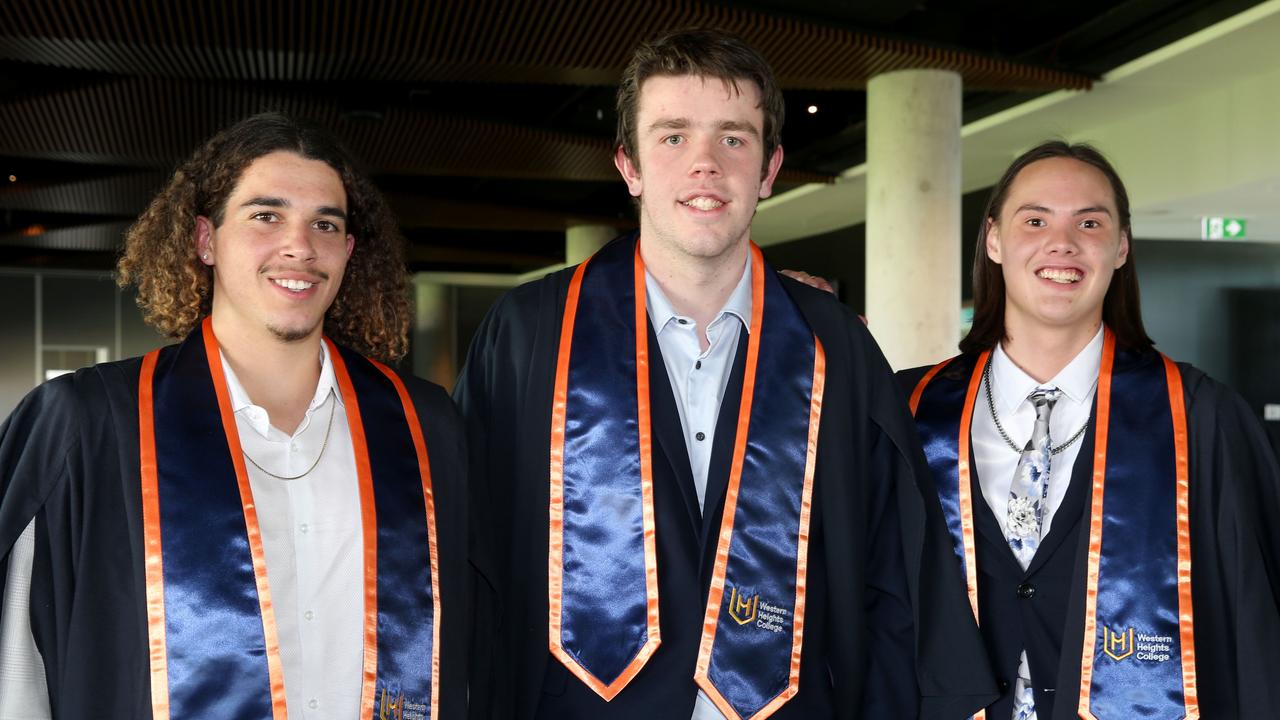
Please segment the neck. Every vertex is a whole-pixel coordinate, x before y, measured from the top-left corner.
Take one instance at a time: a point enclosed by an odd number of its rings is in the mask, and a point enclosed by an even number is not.
[[[221,325],[216,314],[213,320],[213,328],[223,355],[253,403],[265,409],[273,426],[290,435],[299,426],[313,397],[319,381],[321,368],[320,353],[321,334],[319,329],[303,340],[284,343],[264,329],[256,333]]]
[[[1039,383],[1043,383],[1054,377],[1074,359],[1094,337],[1101,323],[1100,319],[1074,327],[1014,327],[1022,324],[1006,322],[1006,338],[1002,343],[1005,352],[1015,364]]]
[[[642,240],[640,250],[646,269],[654,277],[676,312],[693,318],[699,329],[700,340],[705,343],[705,329],[724,306],[745,271],[748,254],[748,244],[744,242],[716,257],[695,257],[679,253],[659,243],[647,243]]]

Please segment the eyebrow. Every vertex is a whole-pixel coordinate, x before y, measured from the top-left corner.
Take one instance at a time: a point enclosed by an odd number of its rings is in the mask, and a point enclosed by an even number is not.
[[[759,138],[759,131],[750,123],[732,120],[723,120],[716,125],[717,130],[739,132],[749,134],[754,137]],[[666,118],[657,120],[649,126],[648,131],[670,129],[687,129],[692,125],[687,118]]]
[[[1112,216],[1110,209],[1104,206],[1089,206],[1075,211],[1073,215],[1080,215],[1094,213],[1100,213]],[[1019,212],[1028,211],[1050,214],[1054,214],[1054,211],[1044,206],[1031,204],[1025,204],[1015,209],[1015,214]]]
[[[285,208],[290,207],[290,203],[284,198],[275,197],[259,196],[250,199],[242,203],[241,207],[261,206],[279,208]],[[317,215],[332,217],[343,220],[347,220],[347,215],[342,209],[330,206],[322,206],[316,209]]]

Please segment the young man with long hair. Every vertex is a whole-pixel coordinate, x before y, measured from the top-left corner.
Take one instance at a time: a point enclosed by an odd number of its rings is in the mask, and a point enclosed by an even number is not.
[[[185,162],[128,232],[118,270],[121,285],[134,285],[147,322],[181,342],[136,358],[91,367],[46,383],[30,393],[0,429],[0,544],[14,587],[29,587],[30,629],[48,692],[15,711],[20,717],[391,717],[461,717],[465,712],[465,454],[460,421],[443,389],[388,368],[406,352],[410,311],[401,237],[383,199],[332,134],[276,113],[246,119],[211,138]]]
[[[1032,148],[1014,161],[994,188],[977,238],[974,323],[957,356],[938,365],[901,373],[941,499],[954,550],[999,681],[1001,698],[985,710],[987,720],[1165,717],[1245,718],[1273,716],[1280,703],[1280,581],[1280,472],[1258,422],[1240,397],[1198,370],[1155,352],[1142,323],[1127,193],[1113,166],[1093,147],[1053,141]]]

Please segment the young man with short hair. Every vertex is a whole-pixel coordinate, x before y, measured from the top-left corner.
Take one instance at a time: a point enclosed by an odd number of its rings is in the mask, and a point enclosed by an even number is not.
[[[769,195],[782,162],[783,99],[767,63],[741,40],[720,31],[694,30],[671,34],[638,47],[619,87],[616,165],[639,208],[640,233],[617,239],[581,265],[518,288],[499,301],[478,332],[454,395],[466,419],[472,451],[473,563],[478,571],[477,618],[472,715],[481,718],[962,718],[994,694],[909,419],[883,358],[860,322],[829,295],[777,276],[749,239],[758,200]]]
[[[1154,350],[1141,319],[1127,193],[1116,171],[1095,148],[1054,141],[1036,146],[1015,160],[994,188],[977,241],[974,324],[957,357],[933,367],[902,372],[972,602],[1000,681],[1001,698],[985,710],[987,720],[1164,717],[1246,718],[1272,716],[1280,703],[1280,552],[1280,473],[1257,421],[1239,396],[1189,365],[1174,362]]]
[[[384,201],[332,135],[277,113],[246,119],[214,137],[185,162],[128,233],[118,271],[121,285],[135,285],[147,322],[181,342],[137,358],[90,367],[46,383],[31,393],[0,429],[0,542],[11,580],[29,581],[30,632],[47,680],[47,692],[10,711],[22,717],[363,717],[460,717],[465,714],[466,660],[464,441],[460,422],[444,390],[386,367],[406,352],[409,317],[402,239]]]

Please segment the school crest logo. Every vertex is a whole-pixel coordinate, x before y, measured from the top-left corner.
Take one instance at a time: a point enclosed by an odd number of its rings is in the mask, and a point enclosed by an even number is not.
[[[756,620],[759,604],[759,594],[744,596],[736,587],[731,589],[728,611],[730,616],[740,625],[745,625]]]
[[[1135,632],[1133,628],[1117,632],[1104,625],[1103,630],[1103,651],[1115,661],[1121,661],[1132,655],[1135,651]]]
[[[403,715],[405,699],[403,693],[393,698],[388,692],[386,687],[382,687],[379,708],[379,720],[403,720]]]

